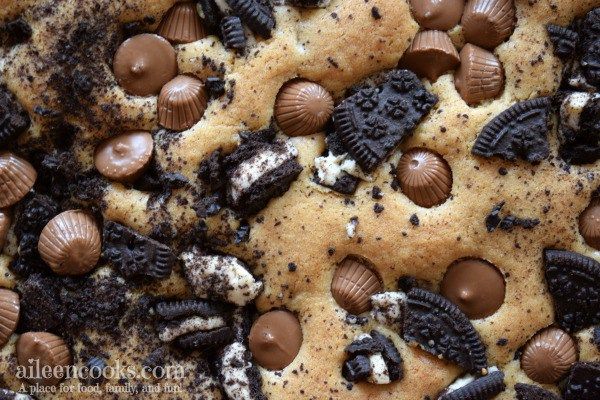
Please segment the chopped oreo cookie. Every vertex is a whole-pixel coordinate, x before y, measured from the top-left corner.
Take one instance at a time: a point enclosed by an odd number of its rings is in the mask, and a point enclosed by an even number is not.
[[[270,38],[272,30],[275,28],[275,21],[271,7],[267,1],[257,0],[225,0],[232,10],[233,14],[239,16],[244,23],[255,33],[260,35],[265,38]]]
[[[19,44],[23,43],[29,40],[32,34],[32,30],[30,26],[26,21],[21,18],[17,18],[17,19],[10,21],[5,24],[0,26],[0,46],[6,46],[10,47]]]
[[[164,320],[169,321],[185,317],[194,316],[198,316],[206,318],[222,315],[231,311],[230,307],[222,303],[213,302],[205,300],[195,299],[188,299],[190,300],[166,301],[162,301],[156,304],[155,311],[158,317]]]
[[[179,336],[175,339],[175,344],[179,347],[186,350],[196,350],[201,349],[205,351],[222,347],[234,339],[234,333],[231,327],[227,326],[223,326],[207,331],[203,331],[201,330]]]
[[[516,227],[521,227],[525,229],[532,229],[540,223],[539,219],[521,218],[509,214],[503,217],[500,216],[500,212],[504,206],[505,202],[503,201],[496,205],[495,205],[490,213],[486,218],[485,224],[488,232],[490,233],[499,228],[506,231],[510,231]]]
[[[600,158],[600,94],[596,93],[580,92],[572,92],[565,96],[560,105],[560,112],[559,139],[561,145],[559,151],[560,155],[565,161],[575,164],[582,164],[591,163]]]
[[[221,78],[214,76],[206,77],[205,86],[208,94],[211,99],[219,98],[225,94],[225,81]]]
[[[171,273],[175,258],[171,249],[167,246],[157,241],[143,235],[127,227],[112,221],[106,221],[104,225],[103,236],[103,249],[102,256],[114,265],[123,276],[127,278],[136,277],[144,277],[156,279],[163,279],[168,277]]]
[[[104,380],[104,371],[107,366],[106,362],[103,358],[99,357],[91,357],[85,364],[88,371],[87,377],[84,381],[85,384],[94,385],[100,383]]]
[[[30,119],[28,114],[18,102],[14,95],[10,92],[6,86],[0,84],[0,146],[3,146],[17,138],[17,137],[28,129],[30,125]]]
[[[342,376],[350,382],[355,382],[363,380],[376,384],[386,384],[403,379],[403,361],[397,349],[391,340],[386,336],[375,330],[367,334],[360,334],[351,344],[346,347],[345,351],[348,356],[342,367]]]
[[[600,363],[596,362],[578,362],[572,365],[568,378],[567,377],[563,393],[564,400],[598,400],[600,397]]]
[[[518,383],[514,386],[516,394],[516,400],[562,400],[558,396],[553,393],[546,390],[538,386],[520,383]]]
[[[396,147],[406,136],[410,135],[415,127],[437,102],[437,97],[427,91],[414,73],[406,70],[396,70],[385,75],[382,82],[377,85],[366,84],[349,97],[344,100],[335,108],[333,116],[336,132],[348,152],[358,163],[365,172],[372,172]]]
[[[599,352],[600,350],[600,326],[596,326],[593,331],[592,343],[595,345]]]
[[[552,24],[548,24],[546,28],[549,36],[554,46],[554,54],[561,58],[568,58],[574,53],[578,39],[578,33],[568,28]]]
[[[542,97],[517,103],[497,116],[485,126],[477,138],[472,149],[473,154],[488,158],[495,156],[511,161],[521,158],[531,163],[538,163],[549,156],[549,147],[547,139],[549,128],[549,120],[551,101],[550,97]]]
[[[255,214],[266,206],[271,199],[283,195],[289,188],[291,184],[298,176],[302,170],[302,166],[296,160],[298,153],[297,149],[288,142],[276,141],[272,143],[259,140],[245,140],[238,148],[225,159],[227,182],[227,199],[229,206],[242,216],[247,216]]]
[[[7,389],[0,389],[0,400],[32,400],[34,399],[30,396],[26,394],[21,393],[17,393]]]
[[[465,314],[454,304],[440,295],[418,288],[409,290],[406,308],[406,315],[404,320],[403,333],[405,340],[416,343],[424,350],[436,356],[441,357],[455,363],[473,373],[481,374],[487,367],[486,350],[477,332]]]
[[[600,323],[600,263],[593,259],[571,251],[548,249],[544,251],[545,275],[549,291],[553,298],[557,324],[569,332],[575,332]]]
[[[214,0],[197,0],[198,5],[201,11],[204,26],[214,33],[219,31],[220,23],[223,17],[223,15],[220,9]]]
[[[381,324],[386,325],[393,328],[397,328],[401,327],[404,311],[404,306],[406,302],[406,294],[402,292],[385,292],[372,295],[371,300],[372,309],[371,309],[370,314],[373,319]]]
[[[206,255],[196,248],[181,254],[185,276],[190,284],[195,295],[200,298],[219,300],[242,306],[247,304],[256,298],[263,288],[263,283],[253,277],[244,264],[238,259],[232,256]]]
[[[288,0],[288,3],[292,5],[297,7],[308,8],[324,8],[328,6],[330,4],[331,0]]]
[[[326,156],[319,157],[315,159],[315,172],[314,179],[315,183],[319,184],[342,194],[349,195],[354,194],[361,178],[366,178],[357,166],[356,161],[348,157],[346,153],[339,155],[335,155],[331,152]]]
[[[225,395],[232,400],[268,400],[262,391],[262,379],[259,371],[252,361],[252,356],[250,352],[243,343],[236,341],[225,347],[221,353],[219,363],[219,376]]]
[[[242,53],[246,47],[247,43],[246,35],[240,18],[236,16],[229,16],[222,19],[220,26],[223,44],[225,47],[236,51]]]
[[[489,400],[505,390],[506,386],[504,382],[504,373],[496,369],[495,371],[491,372],[484,376],[476,379],[469,377],[457,380],[444,391],[439,398],[439,400]]]

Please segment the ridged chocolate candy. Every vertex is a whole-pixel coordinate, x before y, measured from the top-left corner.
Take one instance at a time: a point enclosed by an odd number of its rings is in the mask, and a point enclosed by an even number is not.
[[[278,93],[275,104],[274,115],[279,126],[286,135],[291,136],[295,136],[310,135],[317,132],[322,129],[329,119],[333,111],[333,100],[328,91],[316,83],[305,80],[294,80],[285,84]]]
[[[149,132],[141,131],[124,133],[110,138],[102,142],[96,149],[94,156],[94,161],[96,169],[104,176],[112,180],[122,182],[135,181],[148,165],[152,157],[154,144],[152,136]]]
[[[411,7],[415,18],[420,25],[424,28],[446,31],[457,25],[461,18],[466,0],[410,0]]]
[[[0,153],[0,208],[8,207],[16,203],[24,197],[30,190],[33,186],[37,177],[37,173],[30,163],[10,152],[4,151]]]
[[[455,85],[457,90],[465,102],[471,106],[485,100],[493,98],[501,93],[504,83],[504,74],[502,66],[497,57],[492,53],[480,47],[470,44],[466,44],[460,52],[461,65],[455,74]]]
[[[251,329],[248,337],[249,343],[249,348],[258,364],[265,368],[272,370],[281,370],[290,364],[299,352],[303,339],[301,327],[299,322],[295,315],[287,311],[281,310],[275,310],[261,315],[254,323]]]
[[[477,319],[484,318],[495,313],[500,308],[504,301],[505,293],[505,283],[504,278],[500,271],[493,265],[483,260],[477,259],[464,259],[456,262],[451,265],[446,272],[442,281],[440,291],[443,296],[447,298],[455,304],[471,319]]]
[[[207,97],[203,83],[198,79],[185,75],[180,75],[169,82],[163,87],[160,93],[158,101],[158,108],[159,124],[165,128],[177,131],[188,129],[201,119],[206,109],[207,103]]]
[[[337,303],[348,312],[358,315],[369,310],[371,306],[370,301],[370,296],[383,290],[383,287],[380,279],[374,271],[364,263],[352,257],[347,257],[336,270],[334,274],[331,289],[332,294]]]
[[[469,0],[466,6],[461,22],[465,39],[468,42],[488,49],[492,49],[506,40],[512,33],[516,24],[515,15],[515,8],[513,0]]]
[[[6,289],[0,288],[0,347],[7,343],[8,340],[14,332],[19,320],[20,308],[20,303],[18,294],[16,292]]]
[[[597,250],[600,250],[600,198],[595,198],[579,217],[579,230],[586,243]]]
[[[164,16],[157,30],[157,33],[171,42],[177,44],[183,44],[193,42],[201,39],[206,36],[202,21],[197,11],[195,3],[191,2],[181,2],[174,5]]]
[[[118,83],[127,92],[133,95],[142,96],[157,95],[164,85],[176,76],[178,69],[175,51],[170,43],[159,35],[144,33],[125,40],[118,49],[113,60],[113,70]]]
[[[41,233],[38,244],[38,250],[42,259],[50,266],[55,273],[62,275],[78,275],[87,273],[94,268],[99,258],[101,250],[101,239],[99,230],[93,217],[81,210],[70,210],[62,213],[53,218],[44,228]]]
[[[537,382],[549,384],[557,381],[567,373],[571,367],[571,365],[577,361],[577,348],[573,339],[565,332],[560,329],[552,327],[544,330],[535,335],[526,345],[521,358],[521,367],[529,378]]]
[[[432,30],[418,32],[410,46],[404,54],[400,62],[400,66],[413,71],[420,77],[426,77],[432,82],[437,80],[444,73],[457,67],[460,61],[458,52],[447,33],[442,31]]]
[[[34,373],[39,362],[39,377],[33,376],[27,377],[28,381],[33,384],[38,384],[42,386],[53,386],[59,383],[64,377],[59,376],[62,369],[62,374],[66,374],[66,368],[71,365],[72,360],[70,351],[63,339],[53,334],[45,332],[29,332],[20,336],[17,342],[16,348],[18,364],[28,370],[33,369]],[[49,369],[52,371],[49,377],[45,377],[41,376],[42,372]],[[55,368],[58,373],[54,375]]]
[[[9,210],[5,209],[0,209],[0,253],[4,246],[11,224],[12,220],[11,215]]]
[[[429,208],[442,203],[449,197],[452,187],[452,173],[446,161],[438,154],[426,149],[420,148],[416,148],[410,150],[402,155],[397,170],[397,174],[403,193],[416,204],[420,206]]]

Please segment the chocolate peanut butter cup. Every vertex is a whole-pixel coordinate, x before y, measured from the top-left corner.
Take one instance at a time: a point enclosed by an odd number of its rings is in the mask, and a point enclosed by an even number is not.
[[[176,4],[165,14],[157,30],[158,34],[171,42],[175,44],[183,44],[193,42],[201,39],[206,36],[202,21],[199,15],[194,2],[182,2]]]
[[[466,0],[409,0],[414,17],[421,26],[425,28],[445,31],[450,29],[457,25],[461,18]]]
[[[449,197],[452,187],[452,173],[450,168],[446,161],[438,154],[429,150],[421,148],[416,148],[408,151],[402,155],[397,168],[397,174],[403,193],[417,205],[428,208],[441,204]]]
[[[0,154],[0,208],[8,207],[18,202],[31,190],[37,178],[37,172],[30,163],[10,152],[2,151]]]
[[[460,95],[467,104],[473,105],[485,100],[494,98],[501,93],[504,83],[504,74],[502,66],[497,57],[492,53],[482,48],[471,44],[466,44],[460,52],[461,65],[455,74],[455,85]]]
[[[521,358],[521,366],[529,378],[539,383],[551,384],[557,381],[567,373],[578,357],[576,344],[569,334],[560,329],[552,327],[544,330],[535,335],[526,345]]]
[[[3,248],[6,241],[7,237],[12,221],[11,212],[7,209],[0,209],[0,253]]]
[[[14,332],[18,323],[20,314],[20,303],[18,294],[11,290],[0,288],[0,348],[6,344],[10,337]]]
[[[252,327],[248,338],[249,342],[249,348],[258,364],[265,368],[272,370],[281,370],[290,364],[299,352],[303,340],[302,331],[298,320],[295,315],[287,311],[281,310],[275,310],[261,315],[254,323]]]
[[[165,128],[177,131],[188,129],[200,120],[204,114],[207,106],[207,97],[204,85],[200,80],[186,75],[181,75],[166,83],[160,93],[158,101],[158,110],[159,124]]]
[[[62,338],[53,334],[46,332],[27,332],[19,337],[16,347],[18,365],[27,369],[27,371],[34,370],[34,376],[27,377],[28,381],[33,384],[38,384],[42,386],[53,386],[58,384],[65,376],[67,372],[66,369],[72,362],[70,351],[66,344]],[[52,371],[49,373],[42,373],[45,371]]]
[[[400,66],[413,71],[420,77],[424,77],[433,82],[446,72],[457,67],[460,62],[459,55],[454,45],[446,32],[435,30],[428,30],[417,33],[410,46],[404,54],[400,62]]]
[[[176,76],[178,70],[175,50],[168,41],[160,36],[153,34],[144,33],[125,40],[118,49],[113,59],[113,70],[118,83],[130,94],[140,96],[157,95],[164,85]]]
[[[141,131],[136,132],[129,132],[112,137],[102,142],[96,149],[94,156],[94,163],[97,170],[104,176],[112,180],[120,182],[129,182],[137,179],[149,164],[152,157],[154,145],[152,136],[149,132]]]
[[[492,49],[506,40],[512,33],[514,29],[516,21],[515,16],[515,6],[513,0],[469,0],[465,8],[461,23],[466,41],[484,48]]]
[[[600,198],[594,198],[589,205],[580,216],[579,221],[579,231],[587,244],[597,250],[600,250]]]
[[[354,257],[349,256],[339,266],[334,273],[331,288],[331,293],[338,304],[347,311],[353,314],[360,314],[369,310],[371,306],[370,299],[371,295],[382,291],[383,287],[380,279],[373,269],[364,262]]]

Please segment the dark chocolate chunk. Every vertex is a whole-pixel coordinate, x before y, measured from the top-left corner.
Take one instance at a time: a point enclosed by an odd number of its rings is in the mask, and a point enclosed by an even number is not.
[[[566,381],[565,388],[563,394],[564,400],[598,400],[600,397],[600,363],[596,362],[577,362],[571,367],[571,371]]]
[[[30,119],[27,113],[18,102],[14,95],[10,92],[6,86],[0,84],[0,145],[4,145],[15,139],[29,128],[30,124]]]
[[[11,47],[25,42],[29,40],[32,34],[32,30],[28,23],[21,18],[17,19],[9,22],[0,27],[0,45]]]
[[[578,33],[568,28],[567,28],[552,24],[548,24],[546,28],[549,36],[554,46],[554,54],[561,58],[565,59],[571,56],[575,50],[578,38]]]
[[[238,15],[243,21],[253,32],[258,34],[265,38],[271,38],[271,32],[275,27],[275,21],[272,10],[268,4],[260,0],[226,0],[227,4],[231,7],[235,15]]]
[[[549,117],[551,101],[550,97],[543,97],[517,103],[497,116],[485,126],[477,138],[472,150],[473,154],[488,158],[495,156],[511,161],[519,157],[532,163],[537,163],[549,156],[549,148],[547,138],[549,127]]]
[[[383,347],[381,342],[372,337],[368,336],[361,339],[356,340],[346,347],[345,352],[351,357],[358,355],[371,355],[383,351]]]
[[[211,77],[207,77],[205,83],[206,90],[208,94],[211,99],[219,98],[225,94],[225,81],[218,77],[213,76]]]
[[[350,382],[354,382],[365,379],[371,374],[372,370],[369,358],[363,355],[359,355],[344,362],[342,369],[342,375],[346,380]]]
[[[406,136],[410,135],[419,122],[437,102],[437,97],[427,91],[414,73],[406,70],[396,70],[386,75],[385,81],[377,86],[365,86],[343,101],[335,108],[333,116],[336,131],[348,152],[359,164],[365,172],[372,172],[394,149]]]
[[[214,0],[198,0],[197,2],[200,7],[202,11],[203,17],[203,23],[205,27],[209,30],[213,32],[218,32],[219,30],[220,22],[223,17],[223,15]]]
[[[575,332],[593,325],[600,323],[600,263],[593,259],[571,251],[548,249],[544,251],[545,273],[548,288],[553,298],[556,317],[556,323],[569,332]]]
[[[403,378],[403,360],[394,343],[386,336],[375,330],[370,331],[371,337],[382,347],[381,353],[388,369],[390,381],[397,381]]]
[[[195,299],[189,299],[191,300],[163,301],[158,303],[155,308],[156,313],[158,317],[164,320],[173,320],[194,315],[202,317],[209,317],[221,315],[231,311],[230,307],[222,303],[213,302],[205,300]]]
[[[469,371],[480,374],[487,366],[486,350],[477,332],[465,314],[455,305],[440,295],[418,288],[413,288],[408,293],[403,333],[405,340],[418,343],[424,350],[436,356],[440,356],[459,365]]]
[[[558,396],[553,393],[546,390],[538,386],[520,383],[518,383],[514,386],[516,394],[516,400],[561,400]]]
[[[209,331],[198,331],[178,337],[175,341],[176,344],[183,349],[188,350],[198,350],[196,349],[208,350],[221,347],[232,341],[234,337],[234,332],[230,327],[226,326]]]
[[[506,386],[504,383],[504,373],[500,371],[495,371],[453,391],[445,394],[439,397],[439,400],[486,400],[491,399],[498,394],[505,390]]]
[[[222,35],[223,45],[227,48],[235,50],[239,52],[243,52],[247,44],[247,41],[244,29],[241,21],[239,17],[235,16],[229,16],[224,18],[221,22],[221,31]]]
[[[103,242],[103,257],[110,261],[120,272],[123,276],[127,277],[142,276],[157,279],[167,278],[171,273],[172,267],[175,260],[174,254],[169,247],[148,237],[142,235],[129,228],[112,221],[106,221],[104,225]]]

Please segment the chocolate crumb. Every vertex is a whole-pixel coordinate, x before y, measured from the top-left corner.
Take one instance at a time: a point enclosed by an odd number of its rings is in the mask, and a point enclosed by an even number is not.
[[[376,203],[373,208],[374,212],[377,214],[379,214],[383,212],[384,210],[384,206],[378,203]]]
[[[506,346],[508,343],[508,339],[504,338],[500,338],[496,343],[497,346]]]
[[[383,194],[380,187],[376,186],[373,186],[371,194],[373,199],[378,200],[383,198]]]
[[[372,6],[371,13],[372,17],[376,20],[378,20],[382,18],[382,16],[378,8],[379,7],[374,6],[373,8]]]
[[[288,270],[291,272],[295,272],[297,269],[297,265],[295,263],[291,262],[288,265]]]
[[[416,214],[412,214],[410,218],[410,223],[414,226],[416,227],[420,225],[420,222],[418,216]]]

